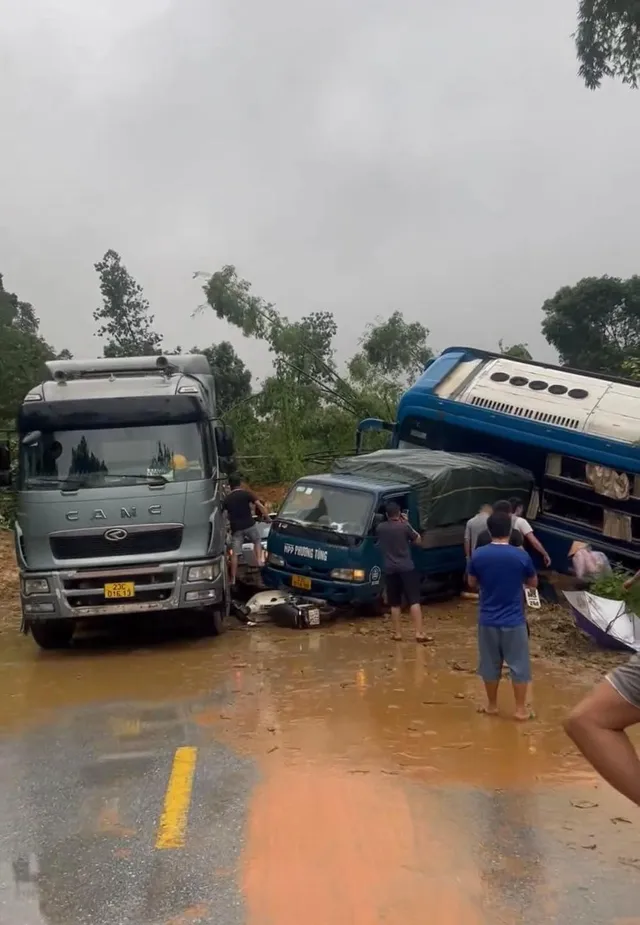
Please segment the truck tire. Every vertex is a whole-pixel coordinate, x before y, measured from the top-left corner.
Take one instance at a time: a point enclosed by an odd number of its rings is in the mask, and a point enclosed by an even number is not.
[[[209,637],[215,637],[221,635],[227,628],[228,622],[225,618],[225,607],[217,606],[203,609],[198,616],[198,624],[202,636]]]
[[[366,603],[356,605],[355,609],[358,616],[363,617],[382,617],[388,610],[386,601],[383,595],[379,595],[379,596]]]
[[[34,621],[30,625],[30,629],[34,640],[39,647],[44,650],[52,650],[65,648],[70,644],[75,628],[75,624],[73,620],[57,620]]]

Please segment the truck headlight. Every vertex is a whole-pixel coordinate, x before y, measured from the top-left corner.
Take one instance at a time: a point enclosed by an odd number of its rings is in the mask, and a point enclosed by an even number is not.
[[[38,579],[24,579],[24,592],[26,595],[35,594],[48,593],[50,590],[48,579],[44,578]]]
[[[219,563],[210,563],[210,564],[191,567],[188,569],[187,576],[187,582],[206,581],[213,581],[220,575],[220,567]]]
[[[365,580],[365,571],[361,569],[333,569],[330,573],[330,577],[335,580],[360,582]]]
[[[269,552],[267,558],[267,563],[276,567],[284,567],[285,563],[284,558],[272,552]]]

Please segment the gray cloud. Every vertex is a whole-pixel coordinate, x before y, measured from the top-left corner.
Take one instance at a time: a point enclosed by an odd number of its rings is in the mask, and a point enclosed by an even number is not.
[[[8,286],[36,304],[47,338],[78,353],[96,352],[91,311],[99,302],[93,263],[114,246],[143,285],[169,344],[188,345],[230,337],[262,373],[267,369],[264,351],[230,331],[207,312],[194,322],[189,315],[202,297],[191,271],[233,262],[259,292],[293,318],[314,309],[333,309],[340,325],[339,355],[352,352],[364,323],[397,308],[428,325],[436,348],[462,341],[492,348],[499,338],[528,341],[542,358],[553,356],[539,335],[541,302],[561,285],[595,273],[630,274],[638,270],[634,229],[640,198],[635,175],[640,152],[637,94],[616,84],[590,94],[578,81],[571,36],[576,0],[541,0],[527,8],[510,0],[429,0],[419,5],[403,0],[329,0],[312,2],[240,0],[34,0],[20,13],[12,0],[0,0],[0,105],[4,128],[0,157],[0,266]]]

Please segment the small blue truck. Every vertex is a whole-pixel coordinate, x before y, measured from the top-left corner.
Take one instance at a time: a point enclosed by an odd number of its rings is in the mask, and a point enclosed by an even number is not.
[[[465,568],[463,537],[466,521],[478,512],[482,505],[517,495],[527,505],[534,479],[527,470],[486,457],[418,449],[404,450],[392,449],[336,460],[333,473],[302,477],[290,489],[271,528],[267,544],[267,562],[262,576],[267,587],[292,590],[336,604],[375,608],[383,600],[382,561],[375,534],[388,502],[396,501],[423,540],[413,553],[425,595],[446,583],[460,584]]]

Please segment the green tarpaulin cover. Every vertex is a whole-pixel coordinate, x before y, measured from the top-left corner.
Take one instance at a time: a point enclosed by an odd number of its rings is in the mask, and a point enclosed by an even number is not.
[[[423,449],[389,449],[352,457],[338,458],[333,465],[334,474],[357,476],[374,481],[410,485],[417,495],[421,530],[431,529],[465,521],[476,514],[482,505],[518,495],[526,505],[533,486],[533,475],[525,469],[484,456],[459,454]]]

